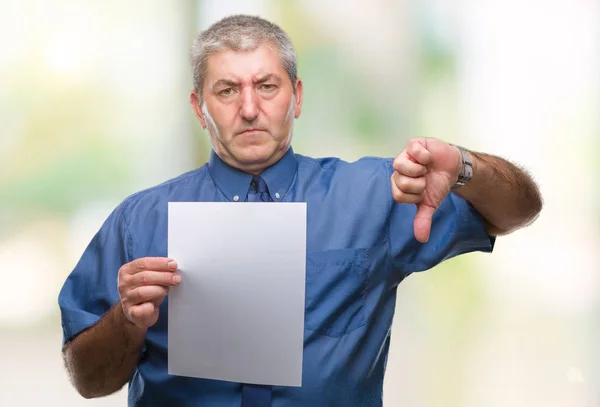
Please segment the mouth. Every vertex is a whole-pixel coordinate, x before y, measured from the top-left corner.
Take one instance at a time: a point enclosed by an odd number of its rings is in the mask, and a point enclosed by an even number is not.
[[[252,135],[260,133],[265,131],[262,129],[254,128],[250,128],[238,133],[240,135]]]

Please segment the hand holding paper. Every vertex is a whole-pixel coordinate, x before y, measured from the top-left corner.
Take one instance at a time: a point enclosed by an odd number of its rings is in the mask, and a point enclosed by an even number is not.
[[[137,259],[122,266],[118,274],[118,289],[123,311],[128,320],[140,328],[148,328],[157,322],[159,314],[159,306],[164,300],[169,291],[169,287],[178,285],[182,278],[177,272],[177,264],[173,259],[156,257],[146,257]]]

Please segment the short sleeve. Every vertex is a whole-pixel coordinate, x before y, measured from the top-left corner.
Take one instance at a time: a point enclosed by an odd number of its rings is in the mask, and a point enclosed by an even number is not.
[[[123,220],[123,206],[118,206],[105,221],[86,248],[75,267],[68,276],[59,294],[58,302],[61,313],[61,318],[63,333],[63,345],[69,341],[80,332],[98,322],[104,313],[108,311],[119,299],[117,284],[118,271],[121,266],[129,261],[129,239]]]
[[[398,204],[394,201],[390,218],[389,239],[390,250],[395,268],[404,275],[414,272],[427,270],[446,260],[459,255],[477,251],[492,253],[496,238],[486,233],[484,220],[480,214],[464,199],[451,191],[433,215],[430,237],[426,243],[419,243],[414,236],[414,219],[416,212],[416,205]]]

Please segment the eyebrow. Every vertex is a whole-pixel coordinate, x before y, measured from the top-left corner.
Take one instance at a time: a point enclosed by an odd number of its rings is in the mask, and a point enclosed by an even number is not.
[[[219,79],[214,83],[213,88],[221,87],[223,86],[232,87],[239,86],[240,83],[237,81],[230,80],[226,79]]]
[[[271,73],[265,75],[264,76],[259,78],[254,81],[255,84],[261,84],[266,82],[270,80],[274,80],[278,82],[280,81],[280,79],[278,75]]]
[[[222,86],[231,87],[236,87],[240,85],[240,82],[238,81],[226,79],[219,79],[214,83],[213,88],[222,87]],[[280,79],[278,75],[270,73],[258,78],[253,81],[254,84],[261,84],[266,82],[270,80],[275,80],[280,83]]]

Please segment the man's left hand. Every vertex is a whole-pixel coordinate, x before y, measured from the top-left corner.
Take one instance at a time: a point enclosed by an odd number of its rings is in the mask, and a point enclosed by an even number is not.
[[[457,180],[461,170],[462,162],[461,154],[458,148],[440,140],[428,138],[409,139],[403,152],[396,157],[393,163],[394,172],[391,178],[393,198],[397,203],[417,204],[417,210],[414,222],[414,233],[417,240],[424,243],[429,239],[433,215],[448,194]]]

